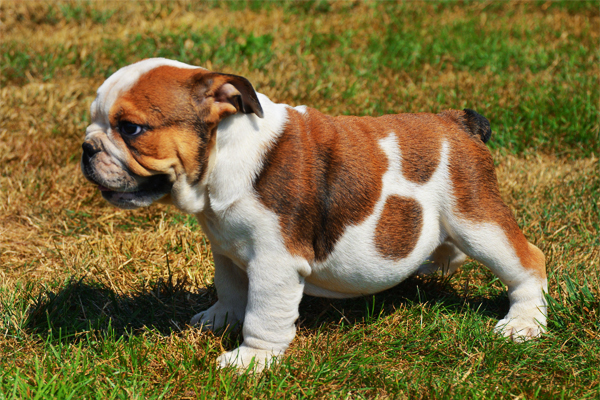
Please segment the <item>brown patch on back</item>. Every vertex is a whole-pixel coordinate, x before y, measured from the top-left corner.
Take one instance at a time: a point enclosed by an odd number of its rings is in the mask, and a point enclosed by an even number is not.
[[[386,158],[375,140],[376,135],[366,119],[357,119],[353,125],[339,123],[333,118],[310,109],[303,115],[292,109],[288,109],[288,122],[279,140],[268,152],[263,170],[255,181],[254,186],[263,203],[279,215],[283,235],[289,251],[310,260],[324,260],[333,248],[347,226],[358,224],[371,214],[381,191],[382,177],[387,167]]]
[[[378,250],[384,257],[395,260],[399,260],[409,255],[415,247],[417,243],[422,229],[423,223],[422,208],[416,200],[411,198],[396,196],[390,196],[387,199],[382,213],[378,222],[375,234],[375,243]]]
[[[402,161],[402,172],[406,178],[415,182],[423,183],[429,180],[439,164],[443,131],[440,127],[439,117],[432,114],[412,114],[386,115],[378,118],[349,116],[331,117],[308,107],[304,115],[288,108],[289,119],[281,136],[267,154],[264,169],[255,181],[255,187],[263,203],[279,215],[283,236],[290,252],[317,261],[325,259],[348,226],[358,224],[371,214],[381,192],[382,178],[388,167],[387,159],[377,141],[393,132],[398,139]]]
[[[456,209],[463,218],[475,222],[490,222],[498,224],[502,228],[524,267],[532,270],[542,277],[546,277],[544,258],[543,254],[526,240],[511,211],[501,198],[492,157],[488,149],[479,137],[472,136],[461,127],[460,120],[462,111],[448,111],[439,115],[447,120],[447,129],[451,147],[449,171],[452,182],[453,194],[456,200]]]
[[[430,114],[399,114],[401,115],[385,116],[394,119],[394,131],[398,132],[398,139],[400,146],[400,153],[402,160],[402,173],[405,178],[413,182],[420,183],[427,183],[439,165],[441,154],[441,144],[444,132],[439,129],[439,124],[437,116]]]

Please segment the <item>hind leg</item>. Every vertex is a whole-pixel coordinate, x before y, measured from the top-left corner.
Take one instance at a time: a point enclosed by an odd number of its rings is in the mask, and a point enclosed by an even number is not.
[[[467,256],[454,245],[451,241],[446,240],[436,248],[436,250],[428,257],[426,262],[420,266],[417,272],[417,275],[427,275],[432,274],[440,270],[444,276],[448,276],[454,274],[459,267],[466,261]]]
[[[496,324],[495,330],[504,336],[509,337],[518,342],[539,336],[546,331],[547,319],[547,304],[543,294],[547,291],[547,280],[544,273],[544,277],[534,277],[517,285],[510,286],[508,292],[511,305],[508,314]],[[527,242],[532,258],[537,258],[539,265],[544,265],[544,255],[537,247]]]
[[[495,330],[499,333],[516,341],[527,340],[538,336],[545,331],[546,325],[547,305],[543,293],[547,291],[547,282],[544,255],[538,248],[527,241],[512,217],[493,222],[478,222],[454,220],[451,224],[451,235],[460,249],[473,258],[487,266],[508,288],[510,307],[508,314],[496,325]]]

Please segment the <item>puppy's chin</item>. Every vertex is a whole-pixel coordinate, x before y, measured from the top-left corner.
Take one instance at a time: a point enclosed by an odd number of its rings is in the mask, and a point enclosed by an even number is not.
[[[141,191],[137,192],[126,192],[106,191],[102,191],[103,198],[113,205],[123,209],[134,209],[151,205],[154,202],[159,200],[168,194],[165,193],[150,193]]]
[[[140,185],[139,190],[123,192],[116,190],[111,190],[104,187],[100,187],[103,198],[113,205],[123,209],[133,209],[148,206],[154,202],[169,197],[172,186],[166,175],[158,175],[150,177],[144,184]]]

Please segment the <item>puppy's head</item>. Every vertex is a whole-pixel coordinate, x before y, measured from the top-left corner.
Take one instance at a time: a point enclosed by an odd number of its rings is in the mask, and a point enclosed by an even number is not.
[[[91,122],[86,131],[81,166],[84,176],[98,186],[106,200],[120,208],[135,208],[148,205],[170,194],[176,186],[193,187],[203,179],[207,172],[211,150],[215,143],[217,127],[221,119],[239,112],[263,117],[262,109],[252,85],[243,77],[212,72],[204,69],[165,59],[147,59],[119,70],[105,81],[98,90],[96,98],[91,107]]]

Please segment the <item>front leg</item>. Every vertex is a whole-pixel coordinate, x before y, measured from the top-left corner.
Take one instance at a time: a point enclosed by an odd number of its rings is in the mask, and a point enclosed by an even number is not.
[[[245,320],[243,328],[244,341],[240,347],[229,352],[222,354],[217,360],[219,367],[233,366],[239,369],[246,369],[254,361],[255,370],[261,370],[270,365],[283,354],[295,336],[296,329],[295,322],[299,315],[298,310],[304,287],[304,278],[311,271],[307,261],[295,258],[283,259],[279,257],[270,257],[266,259],[258,259],[248,265],[248,272],[249,286]]]
[[[195,315],[191,321],[191,325],[201,325],[203,330],[207,330],[216,331],[222,328],[241,326],[244,321],[244,317],[246,310],[248,287],[248,279],[246,273],[238,267],[227,257],[218,254],[214,254],[215,274],[214,281],[217,292],[218,300],[215,304],[208,309]]]

